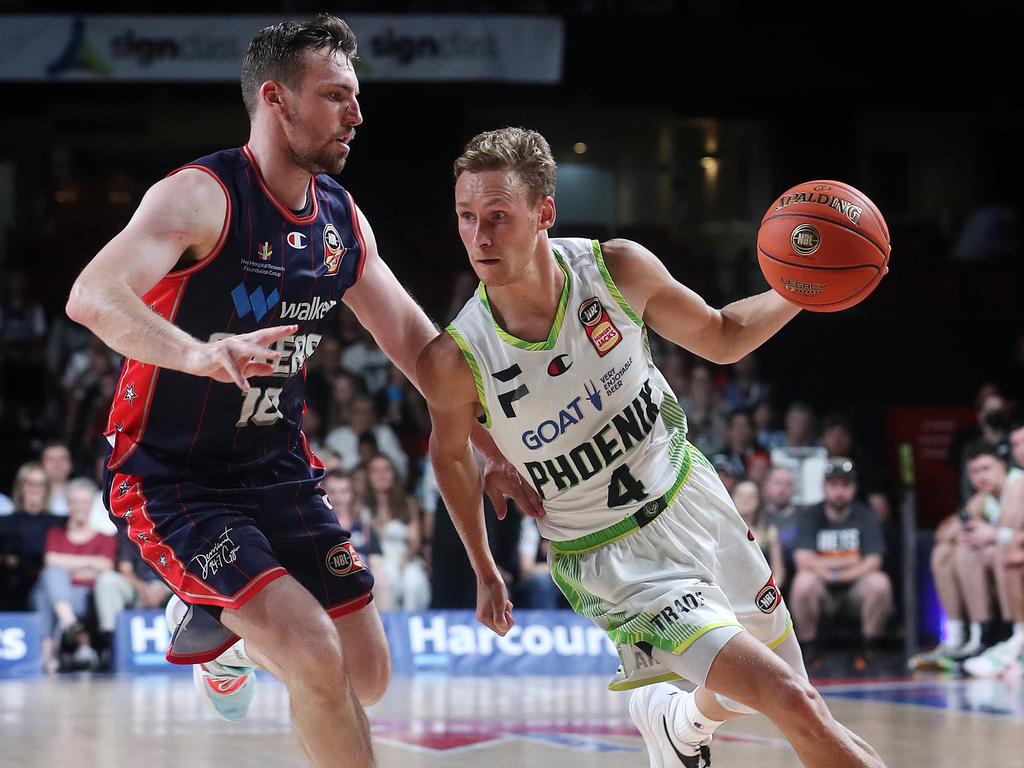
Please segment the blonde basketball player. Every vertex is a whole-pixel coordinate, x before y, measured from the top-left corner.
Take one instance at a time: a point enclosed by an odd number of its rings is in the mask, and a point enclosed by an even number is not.
[[[651,358],[645,339],[647,326],[672,342],[716,363],[733,362],[763,344],[799,311],[771,291],[715,310],[673,278],[653,254],[634,242],[548,238],[555,216],[555,165],[544,137],[532,131],[508,128],[475,136],[455,163],[455,202],[461,236],[481,286],[450,327],[421,353],[417,370],[434,419],[431,454],[440,488],[478,576],[478,620],[504,635],[513,623],[507,591],[488,550],[481,501],[481,479],[469,445],[469,433],[478,419],[543,498],[547,514],[537,522],[551,543],[553,578],[577,612],[598,623],[623,650],[624,672],[617,686],[642,685],[631,695],[630,712],[648,747],[651,766],[709,766],[709,743],[716,726],[740,714],[763,712],[784,732],[805,765],[833,768],[884,765],[872,748],[835,721],[807,678],[789,616],[760,551],[707,460],[686,440],[686,416]],[[660,681],[678,676],[699,684],[692,694]],[[648,658],[641,675],[634,655]]]

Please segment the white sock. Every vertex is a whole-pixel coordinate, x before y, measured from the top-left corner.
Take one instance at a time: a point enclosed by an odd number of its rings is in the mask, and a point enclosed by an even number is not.
[[[239,668],[261,668],[246,654],[245,644],[245,640],[239,639],[238,641],[218,656],[215,661],[224,666]]]
[[[947,636],[946,643],[949,647],[958,648],[964,644],[964,624],[963,620],[958,620],[950,619],[946,621]]]
[[[696,698],[694,692],[687,692],[678,697],[672,719],[673,725],[673,736],[696,752],[700,743],[710,738],[714,732],[724,721],[710,719],[699,708],[696,703]]]
[[[980,646],[982,638],[982,624],[979,622],[970,622],[970,633],[968,643],[973,646]]]
[[[1008,641],[1013,644],[1013,646],[1019,649],[1024,649],[1024,622],[1017,622],[1013,624],[1013,632]]]

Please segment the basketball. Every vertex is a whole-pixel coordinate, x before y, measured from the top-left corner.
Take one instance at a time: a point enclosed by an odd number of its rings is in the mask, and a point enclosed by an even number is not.
[[[890,250],[889,231],[881,213],[868,197],[850,185],[830,180],[815,180],[794,186],[778,197],[762,218],[757,238],[758,261],[763,274],[772,288],[790,302],[810,311],[835,312],[854,306],[870,294],[887,272]]]

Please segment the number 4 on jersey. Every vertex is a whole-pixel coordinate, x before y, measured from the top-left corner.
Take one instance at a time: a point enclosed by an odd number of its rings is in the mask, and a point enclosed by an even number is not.
[[[644,500],[649,495],[643,483],[632,475],[627,464],[622,464],[611,475],[608,490],[608,507],[613,508]]]

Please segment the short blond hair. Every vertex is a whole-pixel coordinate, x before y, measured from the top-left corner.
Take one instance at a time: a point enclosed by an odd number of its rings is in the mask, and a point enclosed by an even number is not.
[[[466,145],[462,154],[455,160],[453,170],[455,180],[464,172],[478,173],[486,171],[501,170],[514,171],[528,189],[531,206],[545,197],[554,195],[556,179],[556,165],[548,143],[544,137],[535,131],[518,127],[508,127],[481,133],[473,137]]]

